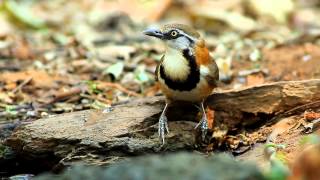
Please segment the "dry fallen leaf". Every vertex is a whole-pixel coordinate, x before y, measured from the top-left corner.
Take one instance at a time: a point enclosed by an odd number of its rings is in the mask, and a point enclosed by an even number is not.
[[[225,24],[230,27],[231,27],[231,29],[239,31],[244,32],[252,31],[258,27],[258,25],[254,20],[239,13],[225,10],[214,10],[214,11],[209,7],[195,6],[191,6],[189,10],[190,13],[195,17],[196,21],[203,21],[207,20],[209,22],[205,24],[215,24],[216,25],[212,27],[218,28],[220,28],[216,26],[223,26],[223,24]],[[208,26],[207,29],[211,29]],[[224,27],[220,27],[221,30]]]
[[[320,117],[320,113],[311,111],[306,111],[304,114],[304,118],[308,121],[313,121],[311,120],[319,119]]]
[[[258,73],[256,74],[251,74],[247,76],[247,84],[248,86],[252,86],[262,84],[266,81],[265,80],[264,75],[262,73]]]
[[[6,84],[15,83],[19,81],[24,81],[29,78],[32,77],[32,82],[35,87],[44,88],[49,88],[57,81],[63,81],[64,79],[63,77],[56,74],[50,74],[44,71],[41,71],[32,70],[28,71],[12,72],[7,72],[0,74],[0,82],[5,82]]]
[[[208,127],[209,129],[213,129],[214,125],[214,110],[209,109],[211,108],[206,108],[207,119],[208,123]]]
[[[287,19],[291,12],[293,12],[294,8],[295,5],[293,0],[280,0],[282,1],[276,0],[248,0],[246,1],[249,12],[249,13],[253,14],[259,17],[260,18],[264,16],[268,16],[273,18],[275,18],[273,19],[280,23],[284,23],[288,20]]]

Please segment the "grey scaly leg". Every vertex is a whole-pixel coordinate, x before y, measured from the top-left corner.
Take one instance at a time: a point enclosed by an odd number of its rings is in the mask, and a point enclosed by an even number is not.
[[[204,107],[203,102],[201,102],[201,107],[202,117],[200,121],[196,126],[195,129],[196,129],[200,126],[202,134],[202,139],[204,140],[208,129],[208,125],[207,118]]]
[[[159,119],[159,124],[158,131],[160,140],[161,138],[162,144],[162,145],[165,144],[165,132],[168,133],[169,133],[168,125],[167,120],[168,122],[166,115],[166,111],[168,106],[167,102],[163,110]]]

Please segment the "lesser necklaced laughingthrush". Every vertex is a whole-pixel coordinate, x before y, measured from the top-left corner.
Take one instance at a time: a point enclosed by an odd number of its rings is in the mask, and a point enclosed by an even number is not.
[[[212,92],[212,90],[216,87],[219,76],[218,68],[214,60],[210,56],[204,40],[201,38],[199,33],[190,27],[182,24],[169,24],[158,28],[150,28],[144,31],[144,35],[152,36],[162,40],[166,45],[166,51],[156,69],[155,76],[166,99],[166,104],[159,119],[159,127],[158,132],[163,144],[164,144],[164,137],[166,132],[169,132],[166,113],[168,105],[174,101],[185,101],[199,103],[202,113],[202,117],[196,128],[200,127],[202,132],[203,139],[208,129],[208,124],[203,102]]]

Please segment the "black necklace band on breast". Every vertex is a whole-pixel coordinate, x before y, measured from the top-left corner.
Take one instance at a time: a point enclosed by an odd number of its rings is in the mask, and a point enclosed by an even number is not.
[[[196,63],[195,56],[191,54],[189,49],[184,49],[183,51],[183,55],[186,60],[187,58],[189,69],[190,67],[190,73],[189,73],[187,78],[183,81],[175,80],[171,79],[170,77],[165,74],[163,65],[160,65],[160,77],[164,80],[166,85],[170,88],[174,90],[183,91],[189,91],[195,88],[199,82],[200,80],[200,73]]]

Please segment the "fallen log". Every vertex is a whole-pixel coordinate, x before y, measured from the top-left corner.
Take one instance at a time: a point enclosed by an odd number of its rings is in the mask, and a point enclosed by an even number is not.
[[[195,120],[198,112],[195,106],[178,103],[174,108],[170,108],[168,113],[170,133],[166,137],[166,146],[161,146],[158,138],[157,125],[158,119],[164,105],[164,101],[163,97],[154,97],[152,98],[138,98],[130,102],[114,106],[112,111],[108,113],[102,113],[102,111],[90,110],[70,113],[44,119],[40,119],[30,124],[18,128],[6,141],[6,145],[10,146],[20,157],[26,158],[38,164],[46,164],[49,166],[61,167],[79,161],[91,164],[109,164],[124,158],[149,153],[164,151],[172,151],[194,149],[196,134],[194,128],[196,124]],[[312,80],[279,82],[241,89],[214,93],[206,101],[209,107],[215,110],[215,126],[224,123],[229,127],[244,126],[257,123],[261,125],[269,120],[276,114],[287,111],[297,106],[315,101],[320,100],[320,79]]]
[[[243,89],[226,91],[214,94],[209,97],[206,102],[210,108],[215,110],[215,121],[217,121],[225,124],[229,127],[234,127],[240,125],[248,125],[263,121],[268,121],[275,115],[285,112],[297,106],[313,102],[320,99],[320,79],[312,79],[314,80],[292,81],[286,81],[260,85]]]

